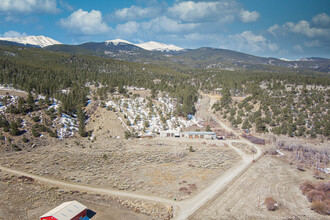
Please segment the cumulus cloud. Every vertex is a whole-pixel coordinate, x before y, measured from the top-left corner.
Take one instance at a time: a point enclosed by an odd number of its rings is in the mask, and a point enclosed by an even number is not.
[[[320,28],[315,27],[311,27],[310,23],[304,20],[300,21],[298,23],[288,22],[283,25],[284,29],[285,29],[291,32],[304,35],[310,38],[323,37],[330,37],[330,29]]]
[[[271,34],[275,36],[277,32],[278,32],[281,27],[277,24],[272,25],[271,27],[269,27],[267,31]]]
[[[289,33],[293,33],[311,38],[325,38],[329,39],[330,37],[330,18],[327,14],[323,13],[317,15],[313,17],[311,22],[304,20],[302,20],[296,23],[292,22],[287,22],[284,24],[280,26],[281,25],[276,24],[268,28],[268,32],[275,36],[278,35],[285,35]]]
[[[161,16],[163,17],[158,17],[147,22],[143,22],[142,25],[143,29],[147,31],[150,31],[158,33],[177,33],[191,31],[195,29],[199,26],[199,24],[191,23],[180,23],[176,20],[170,19],[165,16]]]
[[[0,3],[0,12],[11,13],[24,13],[28,14],[35,13],[56,13],[60,11],[57,7],[57,0],[1,0]]]
[[[241,10],[240,14],[239,15],[240,20],[244,23],[249,23],[257,21],[259,19],[260,15],[258,12],[254,11],[251,12],[247,10]]]
[[[234,20],[235,16],[239,11],[239,6],[237,2],[232,0],[225,0],[223,1],[203,1],[199,2],[189,1],[178,2],[168,9],[169,18],[170,17],[177,19],[179,19],[184,22],[201,22],[210,21],[225,22],[229,22]]]
[[[174,35],[187,36],[193,36],[194,33],[198,33],[204,35],[218,33],[219,35],[219,30],[224,30],[225,26],[226,25],[235,21],[243,22],[245,23],[257,21],[261,15],[258,12],[245,10],[236,0],[206,0],[202,1],[192,0],[177,0],[170,6],[165,2],[160,2],[155,0],[150,2],[145,7],[133,5],[129,7],[116,10],[111,14],[106,17],[111,21],[122,21],[123,23],[117,25],[115,29],[115,34],[119,36],[124,35],[132,35],[133,33],[139,36],[154,36],[158,34]]]
[[[5,32],[2,36],[3,37],[15,38],[16,37],[23,37],[28,35],[24,32],[25,33],[21,33],[16,31],[7,31],[9,32]]]
[[[117,25],[116,29],[115,30],[117,35],[121,36],[125,36],[134,34],[134,33],[138,32],[140,24],[134,21],[131,21],[124,24],[121,24]]]
[[[274,51],[278,50],[278,46],[274,43],[270,43],[264,36],[255,34],[251,31],[245,31],[239,34],[233,35],[232,34],[229,38],[231,39],[232,48],[234,48],[240,51],[251,52],[249,53],[263,52],[269,50]]]
[[[330,25],[330,16],[325,13],[322,13],[317,15],[312,18],[312,23],[317,26],[322,27],[328,27],[329,29]]]
[[[92,10],[90,12],[79,9],[71,14],[70,16],[64,19],[60,19],[59,21],[59,25],[67,30],[72,33],[77,34],[93,35],[102,34],[109,32],[111,29],[103,20],[102,14],[100,11]]]
[[[162,9],[162,7],[161,6],[149,7],[142,8],[142,7],[132,5],[131,7],[127,8],[120,9],[115,11],[110,17],[112,18],[110,19],[121,20],[137,20],[147,18],[152,18],[156,17],[161,13]]]

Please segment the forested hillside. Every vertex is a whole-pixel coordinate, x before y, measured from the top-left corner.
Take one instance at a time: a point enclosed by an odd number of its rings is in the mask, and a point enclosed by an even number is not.
[[[291,136],[328,137],[330,128],[329,108],[329,92],[330,78],[329,74],[320,72],[291,70],[284,67],[268,66],[263,70],[225,70],[217,68],[199,69],[195,67],[189,68],[177,68],[178,63],[173,64],[173,68],[155,65],[124,61],[87,55],[73,55],[69,53],[55,52],[40,49],[15,46],[0,47],[0,84],[9,85],[19,89],[56,98],[61,101],[63,112],[70,113],[76,112],[86,104],[87,97],[90,93],[90,85],[94,85],[99,88],[97,93],[102,94],[117,92],[128,95],[125,86],[132,86],[148,88],[155,94],[159,91],[167,92],[178,101],[176,115],[183,116],[195,113],[195,104],[197,100],[199,91],[214,92],[221,95],[221,100],[213,106],[215,111],[219,111],[223,117],[228,119],[236,127],[247,129],[254,129],[258,132],[272,132],[276,134],[285,134]],[[239,101],[234,97],[240,97]],[[179,73],[177,69],[183,70]]]
[[[190,109],[194,108],[190,102],[191,99],[184,97],[197,96],[197,90],[193,86],[186,83],[189,79],[189,75],[177,72],[174,70],[158,66],[145,64],[121,61],[105,58],[83,55],[71,55],[64,53],[51,52],[35,48],[7,47],[2,47],[0,50],[0,84],[6,84],[22,90],[35,92],[38,94],[49,95],[59,98],[63,103],[63,109],[68,112],[72,111],[76,108],[78,104],[84,104],[88,93],[88,84],[99,84],[104,85],[107,91],[111,91],[115,88],[119,88],[118,91],[122,91],[123,86],[134,86],[160,90],[168,92],[182,100],[183,105],[187,100]],[[60,91],[64,89],[69,89],[71,93],[65,94]],[[186,114],[193,113],[191,109]]]

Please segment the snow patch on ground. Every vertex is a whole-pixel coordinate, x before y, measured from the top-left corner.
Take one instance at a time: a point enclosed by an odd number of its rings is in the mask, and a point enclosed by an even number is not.
[[[62,114],[62,115],[59,120],[62,127],[57,131],[59,139],[62,139],[66,137],[70,137],[74,135],[75,131],[78,131],[78,126],[77,119],[74,117],[70,116],[66,114]]]
[[[132,132],[137,132],[139,135],[156,133],[167,130],[168,131],[179,132],[183,129],[195,125],[202,127],[201,121],[192,116],[190,120],[185,119],[187,118],[173,116],[176,109],[176,99],[168,97],[161,97],[157,99],[157,104],[153,103],[152,106],[147,99],[139,97],[140,98],[130,99],[132,98],[117,100],[119,101],[110,100],[106,103],[106,107],[121,112],[125,115],[125,119],[121,118],[117,113],[118,119],[122,121],[123,126],[128,130]]]

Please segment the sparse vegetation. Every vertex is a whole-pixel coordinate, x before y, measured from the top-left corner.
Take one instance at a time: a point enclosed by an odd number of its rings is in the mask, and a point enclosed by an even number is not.
[[[264,204],[266,205],[267,210],[272,211],[276,211],[274,210],[278,209],[278,204],[273,197],[267,197],[265,200]]]
[[[300,188],[302,192],[302,194],[306,196],[309,202],[311,202],[311,209],[320,214],[325,215],[330,215],[329,193],[330,191],[330,183],[329,181],[325,182],[313,183],[309,181],[306,181],[300,185]]]
[[[195,151],[192,146],[189,146],[189,152],[195,152]]]

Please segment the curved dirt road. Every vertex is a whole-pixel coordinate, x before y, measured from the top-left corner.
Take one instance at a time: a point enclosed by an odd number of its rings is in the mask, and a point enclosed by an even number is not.
[[[25,172],[12,169],[2,166],[0,166],[0,170],[4,171],[5,172],[17,175],[30,177],[41,182],[46,183],[51,185],[65,188],[69,189],[82,191],[114,196],[125,197],[134,199],[138,199],[167,204],[171,205],[175,205],[175,202],[169,199],[164,198],[155,196],[138,194],[133,192],[128,192],[116,190],[109,189],[86,185],[67,182],[50,178],[48,177],[44,177],[32,174]]]
[[[200,192],[195,196],[191,198],[181,202],[178,205],[178,209],[174,216],[174,219],[182,220],[187,218],[196,212],[196,211],[213,198],[222,190],[226,187],[228,183],[244,171],[251,164],[253,159],[258,159],[262,154],[261,150],[257,146],[242,138],[236,131],[229,127],[217,118],[212,112],[212,107],[216,100],[212,99],[209,102],[208,111],[211,115],[212,119],[216,121],[220,126],[226,130],[231,132],[236,135],[240,139],[231,141],[223,141],[226,143],[242,157],[242,161],[237,165],[229,169],[219,177],[209,186]],[[255,148],[257,152],[254,156],[248,155],[232,145],[232,142],[242,142],[251,146]]]

